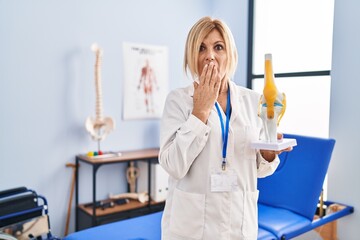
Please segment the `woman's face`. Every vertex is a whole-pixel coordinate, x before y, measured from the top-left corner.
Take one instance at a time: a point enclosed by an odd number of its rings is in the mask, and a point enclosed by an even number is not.
[[[200,75],[205,65],[210,63],[212,61],[218,69],[220,77],[220,79],[223,79],[225,75],[226,65],[227,61],[227,57],[224,40],[220,33],[217,29],[214,29],[206,36],[202,42],[199,50],[198,65],[198,71]]]

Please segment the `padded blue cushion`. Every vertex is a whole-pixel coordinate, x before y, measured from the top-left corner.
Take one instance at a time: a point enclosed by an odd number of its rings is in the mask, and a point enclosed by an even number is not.
[[[261,228],[259,228],[258,231],[258,236],[257,240],[275,240],[277,239],[275,235],[274,235],[268,231],[265,230]]]
[[[296,138],[297,144],[291,152],[285,152],[280,155],[280,165],[274,174],[265,178],[258,179],[259,199],[259,203],[292,211],[312,221],[317,205],[332,153],[335,142],[335,139],[328,139],[304,136],[296,135],[284,134],[284,138]]]
[[[276,235],[278,239],[282,238],[287,239],[294,236],[297,236],[298,230],[311,226],[311,221],[308,219],[300,215],[285,209],[272,207],[261,204],[258,204],[259,218],[259,228],[262,228]]]
[[[161,240],[161,224],[162,212],[163,211],[159,212],[125,220],[99,226],[87,229],[77,232],[71,234],[67,236],[64,240],[98,240],[102,239],[111,240],[119,240],[123,239],[130,240]]]

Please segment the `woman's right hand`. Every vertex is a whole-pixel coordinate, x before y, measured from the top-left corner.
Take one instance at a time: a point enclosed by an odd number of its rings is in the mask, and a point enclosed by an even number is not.
[[[207,120],[210,114],[211,110],[215,103],[218,97],[220,86],[221,81],[220,77],[218,73],[218,69],[213,62],[209,62],[211,63],[205,65],[199,78],[199,83],[194,82],[193,109],[192,114],[198,118],[205,123],[207,123]]]

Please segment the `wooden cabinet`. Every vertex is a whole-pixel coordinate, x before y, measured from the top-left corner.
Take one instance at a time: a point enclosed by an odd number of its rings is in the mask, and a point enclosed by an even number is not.
[[[151,164],[158,164],[158,157],[159,149],[155,148],[156,149],[149,149],[134,151],[121,152],[121,155],[110,155],[91,157],[84,155],[77,155],[75,160],[76,162],[76,177],[75,200],[76,211],[75,216],[75,229],[76,231],[99,225],[146,214],[163,210],[164,206],[164,202],[156,202],[151,199],[151,183],[152,179],[151,170]],[[149,201],[142,203],[137,200],[130,200],[127,204],[115,205],[110,208],[97,208],[95,204],[100,202],[104,204],[111,202],[111,200],[107,199],[100,200],[96,199],[97,170],[103,165],[114,164],[128,164],[132,161],[143,161],[147,162],[148,174],[148,187]],[[83,187],[85,185],[79,183],[79,167],[80,162],[91,165],[92,169],[92,202],[88,203],[79,203],[79,186]],[[124,184],[127,184],[126,176],[124,176]]]

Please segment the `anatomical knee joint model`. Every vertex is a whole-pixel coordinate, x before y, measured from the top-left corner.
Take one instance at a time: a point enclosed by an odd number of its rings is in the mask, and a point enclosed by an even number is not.
[[[265,133],[265,140],[272,143],[277,141],[277,128],[284,114],[286,107],[286,98],[284,93],[280,93],[277,88],[275,84],[272,63],[272,54],[265,54],[265,61],[264,84],[263,94],[260,99],[258,115],[262,119]]]

